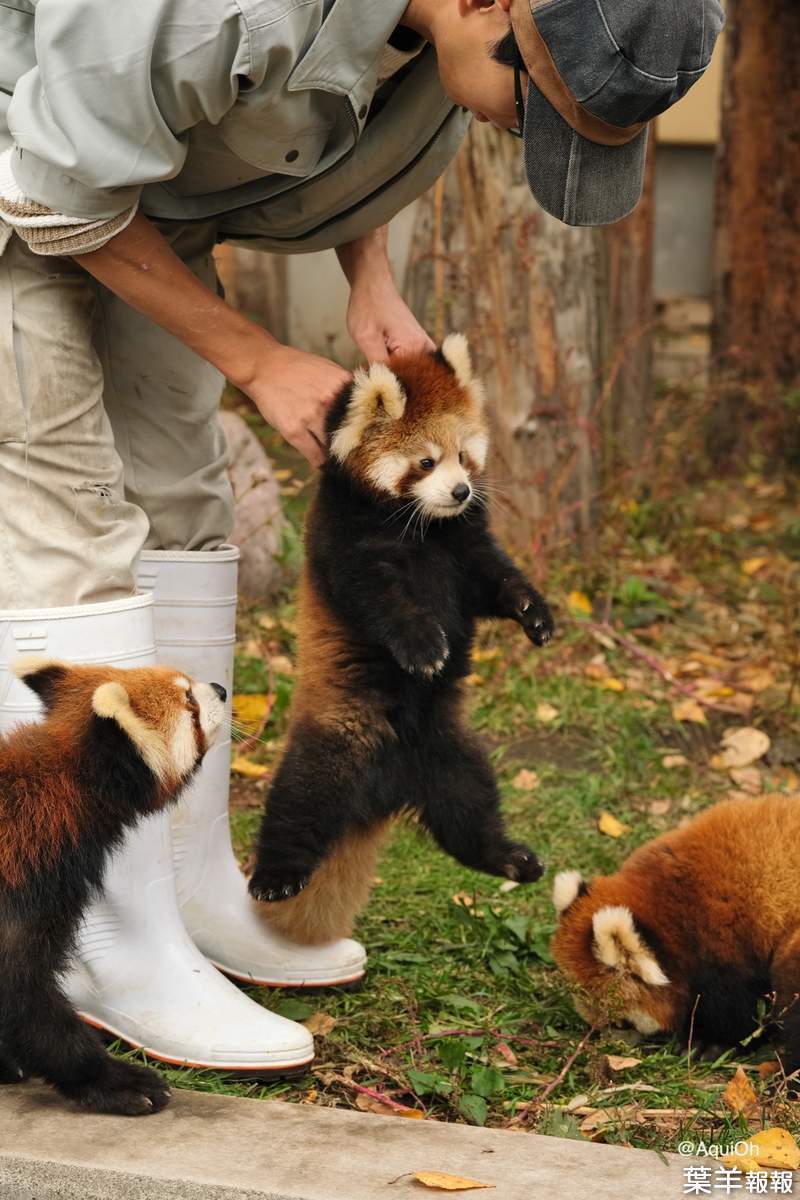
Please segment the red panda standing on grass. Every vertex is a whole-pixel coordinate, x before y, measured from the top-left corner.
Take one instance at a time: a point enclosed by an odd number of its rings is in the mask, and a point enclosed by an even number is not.
[[[444,850],[469,867],[522,882],[538,880],[543,868],[533,851],[507,836],[490,761],[463,720],[461,682],[470,670],[470,650],[478,617],[513,619],[536,646],[549,642],[553,627],[548,605],[491,537],[481,481],[489,442],[481,387],[474,376],[465,339],[455,334],[435,353],[404,355],[357,373],[328,414],[329,454],[306,526],[306,554],[299,618],[299,665],[287,748],[268,797],[250,889],[256,900],[279,901],[264,911],[278,927],[298,941],[323,941],[344,935],[369,892],[377,849],[393,815],[414,812]]]
[[[674,1033],[697,1049],[736,1045],[756,1030],[758,999],[773,1000],[772,1012],[784,1029],[786,1075],[800,1068],[800,798],[773,794],[751,799],[719,802],[683,827],[662,835],[637,849],[614,875],[583,881],[578,871],[561,872],[555,879],[553,897],[560,921],[551,946],[558,966],[581,988],[575,1004],[589,1022],[600,1025],[621,1017],[646,1034]]]
[[[217,684],[193,683],[178,672],[159,667],[120,669],[104,666],[75,666],[46,658],[20,659],[11,669],[41,698],[45,720],[20,727],[0,740],[0,1083],[16,1083],[30,1074],[41,1076],[66,1097],[96,1111],[140,1116],[163,1108],[170,1092],[155,1070],[112,1058],[66,1000],[57,981],[71,953],[77,927],[91,897],[101,887],[106,857],[136,820],[176,800],[216,736],[224,715],[225,689]]]

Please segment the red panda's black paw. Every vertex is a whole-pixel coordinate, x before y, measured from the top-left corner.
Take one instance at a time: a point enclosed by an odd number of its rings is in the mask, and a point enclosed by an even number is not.
[[[11,1060],[0,1057],[0,1086],[20,1083],[26,1081],[28,1077],[24,1070]]]
[[[541,878],[545,869],[544,865],[530,848],[522,844],[512,844],[504,865],[503,874],[509,879],[522,883],[534,882]]]
[[[548,605],[542,596],[531,588],[529,592],[520,597],[517,602],[517,618],[520,625],[530,640],[537,646],[543,646],[549,643],[554,633],[554,621]]]
[[[442,671],[449,656],[449,647],[446,636],[440,626],[436,623],[423,621],[406,630],[401,638],[395,638],[390,644],[391,651],[401,668],[408,673],[431,679]]]
[[[105,1066],[100,1076],[87,1083],[62,1086],[59,1090],[82,1107],[98,1112],[130,1116],[150,1115],[164,1108],[171,1098],[170,1090],[164,1080],[156,1071],[140,1065],[119,1061],[108,1056],[109,1066]]]
[[[310,876],[290,876],[287,872],[257,868],[249,882],[249,892],[254,899],[261,902],[277,902],[291,899],[304,890],[310,881]]]

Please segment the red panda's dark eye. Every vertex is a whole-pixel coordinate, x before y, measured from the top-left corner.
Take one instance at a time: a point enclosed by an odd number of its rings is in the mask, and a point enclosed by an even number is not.
[[[431,457],[427,457],[421,459],[419,464],[422,469],[427,471],[433,469],[435,465],[435,461]]]
[[[196,699],[191,689],[188,689],[186,693],[186,699],[190,706],[199,707]]]
[[[460,465],[463,465],[464,461],[464,455],[462,451],[460,451],[458,457],[458,461]]]

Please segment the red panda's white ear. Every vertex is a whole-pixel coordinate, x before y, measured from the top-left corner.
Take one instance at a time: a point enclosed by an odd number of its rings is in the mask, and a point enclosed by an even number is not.
[[[559,916],[568,908],[581,893],[586,891],[586,887],[580,872],[576,870],[564,871],[557,874],[554,881],[552,898],[555,909]]]
[[[367,428],[381,408],[390,419],[399,421],[405,410],[406,396],[400,381],[385,363],[373,363],[368,370],[359,367],[355,372],[349,400],[343,421],[333,436],[330,448],[333,456],[341,462],[359,445]]]
[[[465,335],[458,333],[452,333],[445,338],[441,347],[442,356],[452,369],[458,382],[470,395],[479,409],[483,408],[485,404],[485,392],[482,384],[474,372],[469,344]]]
[[[596,958],[605,965],[620,971],[627,971],[638,976],[643,982],[656,986],[664,986],[670,982],[636,930],[632,913],[629,908],[622,906],[605,906],[594,913],[592,922],[594,937],[593,949]]]
[[[155,730],[151,729],[133,710],[128,692],[121,682],[111,680],[98,685],[92,696],[92,709],[98,717],[115,721],[131,740],[157,779],[162,780],[166,777],[169,766],[169,755],[164,741]]]

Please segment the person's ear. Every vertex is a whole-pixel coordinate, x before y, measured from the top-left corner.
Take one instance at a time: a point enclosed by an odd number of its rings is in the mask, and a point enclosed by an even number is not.
[[[496,5],[505,12],[508,13],[510,12],[511,0],[495,0]]]

